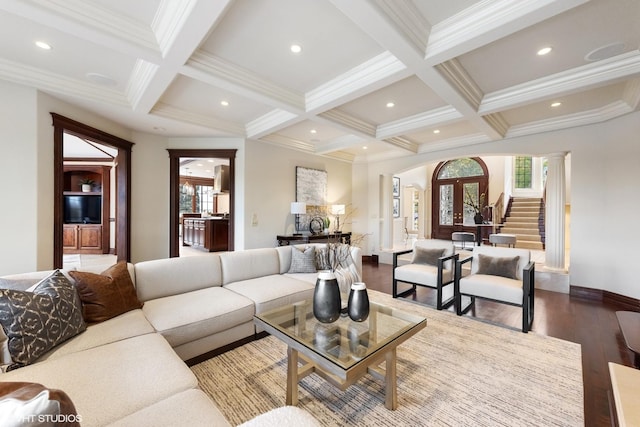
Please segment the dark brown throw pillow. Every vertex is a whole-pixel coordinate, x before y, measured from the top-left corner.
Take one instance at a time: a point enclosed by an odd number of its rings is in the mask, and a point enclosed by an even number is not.
[[[76,282],[76,287],[83,306],[83,317],[87,323],[98,323],[135,309],[141,308],[143,304],[138,300],[135,288],[128,271],[126,262],[122,261],[99,274],[76,271],[68,272]]]
[[[478,259],[479,263],[478,267],[477,274],[500,276],[512,279],[517,279],[517,270],[520,256],[510,257],[494,257],[481,254],[478,254]]]
[[[73,427],[80,426],[81,418],[77,413],[76,409],[71,399],[63,390],[49,389],[38,383],[22,382],[0,382],[0,420],[0,425],[53,425],[63,427]]]
[[[424,264],[428,265],[437,266],[438,264],[438,259],[445,255],[445,249],[441,249],[433,248],[434,249],[420,247],[416,246],[414,249],[412,261],[413,264]]]

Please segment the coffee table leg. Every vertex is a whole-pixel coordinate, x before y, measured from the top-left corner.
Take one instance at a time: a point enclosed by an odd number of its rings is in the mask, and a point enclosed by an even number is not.
[[[298,351],[288,346],[287,353],[288,357],[287,368],[287,382],[286,401],[286,405],[297,406],[298,400]]]
[[[396,363],[396,348],[387,352],[385,357],[386,361],[385,384],[385,406],[387,409],[394,410],[397,408],[397,386]]]

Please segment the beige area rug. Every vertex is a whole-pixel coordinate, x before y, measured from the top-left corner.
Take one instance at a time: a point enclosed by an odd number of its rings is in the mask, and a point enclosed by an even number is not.
[[[397,348],[398,410],[392,411],[385,409],[383,384],[368,375],[343,392],[313,374],[303,379],[299,387],[299,406],[314,415],[325,426],[390,426],[584,426],[581,347],[577,344],[532,333],[526,334],[409,302],[396,300],[385,294],[369,290],[370,298],[380,303],[400,308],[427,318],[427,327]],[[230,422],[237,425],[271,409],[285,405],[286,379],[286,346],[274,337],[268,336],[191,367],[203,389],[215,402]]]

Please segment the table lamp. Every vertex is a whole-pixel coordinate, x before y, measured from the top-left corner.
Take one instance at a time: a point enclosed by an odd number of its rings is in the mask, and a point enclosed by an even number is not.
[[[295,231],[294,235],[299,235],[299,224],[299,220],[300,214],[306,214],[306,203],[304,202],[291,202],[291,209],[290,213],[295,215]]]

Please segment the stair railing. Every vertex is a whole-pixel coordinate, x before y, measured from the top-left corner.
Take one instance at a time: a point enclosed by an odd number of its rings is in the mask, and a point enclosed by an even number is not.
[[[504,193],[501,193],[499,197],[494,205],[492,215],[492,220],[493,224],[502,224],[503,220],[504,210]]]

